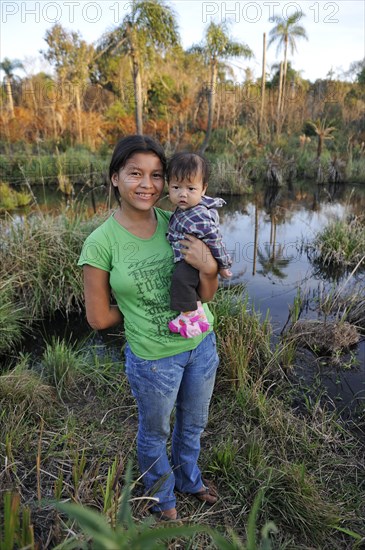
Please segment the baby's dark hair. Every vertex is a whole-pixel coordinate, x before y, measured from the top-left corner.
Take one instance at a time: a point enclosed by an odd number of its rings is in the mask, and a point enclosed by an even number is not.
[[[168,183],[173,177],[179,182],[186,180],[190,181],[199,173],[201,173],[203,185],[207,185],[209,178],[209,165],[206,159],[201,155],[197,153],[179,152],[172,156],[168,163],[167,172],[167,179]]]

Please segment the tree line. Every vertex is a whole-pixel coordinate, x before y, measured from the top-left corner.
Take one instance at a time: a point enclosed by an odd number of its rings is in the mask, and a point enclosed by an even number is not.
[[[288,140],[293,135],[299,136],[298,146],[303,144],[303,136],[317,135],[319,156],[325,140],[333,139],[333,130],[339,131],[338,147],[343,151],[354,145],[361,148],[364,141],[365,61],[354,62],[351,67],[355,82],[336,81],[330,75],[313,83],[300,77],[299,72],[293,70],[288,57],[296,52],[300,39],[309,39],[302,23],[303,12],[297,12],[285,19],[278,16],[273,19],[266,47],[266,35],[263,36],[262,77],[256,80],[248,68],[243,82],[237,83],[229,63],[233,58],[248,59],[254,56],[248,44],[233,40],[228,24],[211,22],[205,30],[202,40],[187,50],[181,46],[176,17],[172,8],[162,0],[133,0],[130,11],[116,27],[103,35],[93,44],[88,44],[78,32],[70,32],[57,23],[45,33],[45,49],[40,53],[54,68],[54,75],[43,73],[16,79],[15,71],[24,68],[19,60],[4,59],[0,66],[5,75],[1,92],[3,107],[1,111],[2,132],[1,139],[4,144],[21,140],[31,143],[49,141],[63,147],[84,144],[94,149],[113,141],[122,134],[148,132],[174,148],[188,145],[204,152],[212,144],[212,133],[223,129],[244,127],[259,149],[270,142],[280,146],[280,140]],[[276,44],[278,62],[269,79],[265,59],[266,48]]]

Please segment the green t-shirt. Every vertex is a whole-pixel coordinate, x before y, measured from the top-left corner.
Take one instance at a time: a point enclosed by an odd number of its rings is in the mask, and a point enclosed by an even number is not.
[[[134,354],[142,358],[153,360],[170,356],[196,348],[201,341],[210,331],[196,337],[187,339],[178,334],[170,333],[167,322],[176,317],[176,313],[169,308],[171,276],[174,268],[173,254],[172,249],[166,238],[171,213],[155,208],[157,220],[157,229],[150,239],[142,239],[133,235],[119,224],[112,215],[100,226],[89,235],[84,243],[78,263],[79,267],[86,264],[110,272],[110,284],[119,308],[123,315],[126,338]],[[207,305],[203,305],[211,327],[213,326],[213,317]]]

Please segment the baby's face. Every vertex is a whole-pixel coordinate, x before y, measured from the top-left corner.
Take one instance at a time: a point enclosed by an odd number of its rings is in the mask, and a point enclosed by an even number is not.
[[[171,178],[168,188],[169,188],[169,196],[172,203],[183,210],[196,206],[200,202],[203,195],[205,195],[207,185],[202,182],[201,174],[197,173],[190,181],[187,180],[177,181],[176,178]]]

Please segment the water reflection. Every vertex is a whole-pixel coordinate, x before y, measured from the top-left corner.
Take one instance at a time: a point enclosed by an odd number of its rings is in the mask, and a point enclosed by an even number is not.
[[[297,183],[290,187],[264,187],[255,190],[253,195],[242,197],[225,197],[227,204],[221,216],[221,224],[225,242],[234,260],[232,270],[234,274],[233,281],[246,284],[251,301],[265,316],[268,310],[275,330],[279,334],[288,317],[288,311],[293,302],[299,288],[302,294],[311,297],[311,303],[315,304],[318,299],[319,285],[323,286],[321,292],[328,292],[334,283],[339,283],[339,279],[334,279],[332,271],[320,269],[311,263],[307,253],[306,245],[312,241],[318,231],[325,227],[331,219],[348,215],[362,215],[365,210],[365,186],[338,185],[320,186],[307,183]],[[365,399],[365,344],[363,340],[352,353],[356,354],[357,368],[347,371],[326,365],[319,374],[321,380],[331,398],[344,404]],[[314,384],[319,371],[313,359],[300,369],[307,383]],[[319,314],[317,308],[307,308],[305,315],[310,318],[318,318]],[[364,274],[355,274],[353,282],[364,286],[365,278]],[[344,357],[344,363],[349,358]]]

